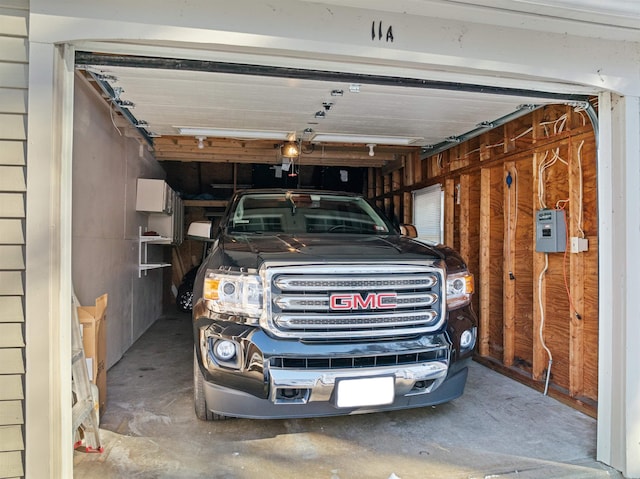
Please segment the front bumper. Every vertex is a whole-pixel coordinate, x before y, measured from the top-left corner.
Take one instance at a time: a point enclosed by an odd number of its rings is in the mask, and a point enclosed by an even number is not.
[[[455,360],[456,355],[446,332],[425,335],[415,338],[365,342],[306,342],[273,338],[260,329],[232,322],[204,320],[194,323],[196,336],[198,361],[205,380],[204,389],[207,406],[211,411],[226,416],[260,418],[306,417],[349,414],[417,407],[442,403],[462,395],[467,376],[466,361]],[[346,407],[339,402],[338,385],[341,381],[360,380],[375,382],[377,378],[392,378],[387,380],[392,386],[385,399]],[[211,347],[219,339],[233,340],[238,346],[238,360],[233,364],[225,364],[217,361]]]
[[[443,379],[437,388],[431,392],[422,394],[401,394],[396,387],[396,393],[392,403],[383,405],[346,408],[337,408],[333,396],[334,386],[322,385],[317,389],[313,389],[312,397],[318,393],[318,397],[325,397],[325,400],[302,402],[281,402],[260,398],[242,391],[207,382],[205,382],[204,391],[208,407],[215,412],[226,416],[262,419],[294,418],[357,414],[420,407],[439,404],[450,401],[462,395],[467,377],[467,367],[463,367],[453,374]]]

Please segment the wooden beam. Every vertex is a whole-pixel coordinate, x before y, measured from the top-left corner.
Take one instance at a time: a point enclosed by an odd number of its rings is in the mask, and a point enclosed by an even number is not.
[[[479,285],[480,302],[479,329],[479,340],[478,351],[481,356],[489,356],[490,352],[490,301],[491,297],[490,292],[491,269],[490,258],[490,246],[491,240],[490,236],[491,212],[491,171],[488,167],[481,170],[481,190],[480,213],[480,232]]]
[[[451,247],[454,247],[454,234],[455,200],[455,183],[453,179],[448,179],[445,181],[444,216],[444,244]]]
[[[209,162],[277,164],[281,162],[280,146],[282,142],[270,140],[246,140],[217,138],[205,140],[202,148],[198,148],[198,143],[195,139],[188,137],[174,137],[158,137],[154,143],[154,156],[161,161],[179,161],[188,162],[192,161]],[[402,168],[404,164],[403,158],[418,151],[418,147],[386,146],[377,146],[375,152],[375,156],[369,156],[368,149],[360,144],[308,144],[303,146],[302,155],[295,161],[302,165],[380,167],[392,163],[392,169]]]
[[[194,137],[184,136],[162,136],[154,139],[154,147],[165,150],[172,149],[185,149],[190,151],[201,150],[206,150],[211,148],[222,149],[268,149],[277,150],[283,143],[283,141],[277,140],[259,140],[224,138],[213,138],[205,139],[203,143],[203,148],[198,148],[198,142]],[[359,152],[366,155],[369,155],[369,150],[365,145],[357,143],[328,143],[324,144],[316,143],[305,143],[302,145],[303,154],[309,154],[311,150],[328,152],[335,151],[348,151]],[[411,146],[379,145],[375,147],[375,156],[381,153],[390,154],[407,155],[415,151],[419,151],[419,147]]]
[[[515,294],[516,286],[514,273],[515,265],[516,238],[515,237],[517,212],[515,210],[517,207],[515,190],[517,185],[512,188],[505,187],[503,190],[503,195],[505,234],[503,245],[503,289],[504,293],[503,302],[503,363],[508,367],[512,366],[514,362],[515,352]],[[514,167],[513,163],[505,163],[503,171],[505,179]],[[511,177],[516,177],[513,173]]]
[[[282,157],[279,150],[271,147],[257,148],[237,148],[215,147],[201,149],[183,148],[163,148],[156,145],[155,152],[155,156],[161,158],[172,157],[190,159],[226,157],[265,157],[274,158],[281,161]],[[367,161],[380,164],[381,163],[385,164],[396,161],[396,154],[393,152],[381,152],[375,156],[370,156],[364,152],[347,149],[332,149],[330,150],[316,150],[312,152],[300,154],[300,159],[309,158],[324,158],[328,159],[343,158]],[[390,172],[400,168],[393,168]]]
[[[386,165],[382,167],[382,174],[388,174],[393,173],[405,167],[405,158],[403,155],[402,157],[389,161]]]
[[[373,198],[375,197],[376,175],[376,171],[373,167],[369,167],[367,173],[367,194],[368,198]]]
[[[568,253],[570,260],[570,277],[569,294],[571,299],[570,304],[570,324],[569,367],[570,383],[569,390],[572,397],[581,396],[584,390],[584,319],[588,313],[584,307],[585,286],[584,281],[585,273],[584,252],[572,254]],[[583,208],[582,202],[583,195],[581,191],[582,185],[581,181],[582,169],[578,159],[578,150],[581,142],[571,142],[569,150],[570,154],[569,163],[569,190],[570,194],[569,209],[569,227],[567,233],[570,237],[583,237],[578,222],[583,213],[580,209]]]
[[[415,162],[414,160],[415,154],[411,154],[405,158],[405,165],[403,171],[404,181],[404,185],[409,186],[414,184],[415,180],[415,174],[414,170],[415,166]]]
[[[156,160],[161,161],[196,162],[207,163],[232,163],[255,164],[282,164],[282,158],[272,155],[234,155],[220,154],[203,156],[188,154],[164,152],[156,152]],[[320,166],[342,166],[365,167],[374,167],[379,168],[385,164],[386,159],[381,157],[376,158],[366,157],[361,158],[344,156],[336,156],[332,158],[310,155],[307,155],[295,160],[297,164],[303,165]]]
[[[406,191],[403,195],[403,216],[404,214],[403,222],[407,224],[413,223],[413,198],[412,193]]]
[[[460,253],[465,262],[468,264],[471,256],[470,235],[470,211],[471,207],[470,200],[471,196],[470,191],[470,175],[460,175],[460,193],[461,197],[460,204],[459,230],[460,234]]]
[[[534,380],[540,380],[544,379],[544,374],[548,364],[548,357],[540,337],[540,333],[543,316],[543,312],[548,313],[546,305],[546,293],[544,276],[540,279],[545,266],[545,253],[541,253],[535,252],[535,244],[536,238],[534,233],[532,238],[533,264],[533,275],[534,303],[532,328],[533,348],[533,355],[532,376]],[[534,206],[534,211],[539,207],[538,198],[538,164],[544,155],[536,152],[533,156],[533,192],[532,203]],[[542,312],[539,305],[542,304]],[[542,333],[544,338],[544,328]]]

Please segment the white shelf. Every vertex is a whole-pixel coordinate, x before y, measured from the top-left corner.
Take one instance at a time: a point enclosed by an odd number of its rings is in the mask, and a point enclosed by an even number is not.
[[[169,263],[144,263],[139,266],[140,271],[145,271],[153,269],[157,269],[159,268],[173,266]]]
[[[141,234],[140,237],[140,242],[143,243],[167,244],[170,244],[172,241],[172,239],[167,237],[156,235],[147,235]]]
[[[139,227],[138,244],[138,277],[141,278],[143,271],[145,276],[149,270],[172,266],[171,263],[152,263],[148,262],[148,245],[158,244],[159,245],[171,244],[172,240],[171,238],[158,235],[147,235],[143,234],[142,227]]]

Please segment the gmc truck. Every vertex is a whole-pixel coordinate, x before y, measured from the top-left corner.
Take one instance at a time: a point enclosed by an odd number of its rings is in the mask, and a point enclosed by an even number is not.
[[[235,193],[216,230],[208,232],[211,245],[195,279],[193,302],[194,364],[194,402],[197,417],[203,420],[219,420],[231,417],[258,418],[289,418],[352,414],[428,406],[452,400],[463,394],[470,359],[476,342],[477,319],[470,303],[474,281],[461,257],[450,248],[414,239],[410,225],[398,228],[361,195],[313,190],[248,190]]]

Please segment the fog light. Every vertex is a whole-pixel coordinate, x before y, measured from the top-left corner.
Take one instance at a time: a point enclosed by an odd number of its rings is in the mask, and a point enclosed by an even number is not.
[[[226,340],[220,340],[215,343],[214,350],[214,354],[216,358],[222,361],[231,361],[236,355],[236,346],[234,342]]]
[[[474,340],[474,335],[472,330],[466,330],[461,334],[460,339],[460,345],[461,349],[467,349],[473,346]]]

